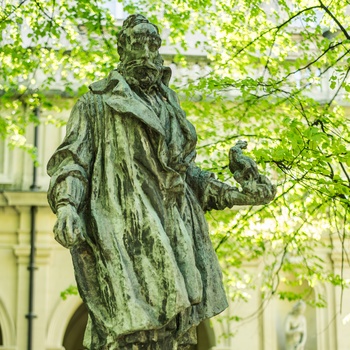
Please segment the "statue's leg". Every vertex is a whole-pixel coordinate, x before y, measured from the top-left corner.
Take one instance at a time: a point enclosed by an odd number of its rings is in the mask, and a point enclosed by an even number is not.
[[[191,346],[197,344],[197,333],[195,325],[194,327],[190,328],[178,341],[179,346],[178,347],[179,350],[184,350],[191,349]]]
[[[174,322],[171,322],[161,329],[155,330],[136,332],[128,335],[121,338],[119,342],[119,348],[122,350],[191,350],[191,346],[197,343],[196,339],[196,328],[194,327],[187,332],[178,340],[176,336],[177,331],[175,319]]]
[[[140,342],[127,344],[119,345],[121,346],[117,349],[124,350],[173,350],[180,349],[176,346],[176,342],[172,339],[164,339],[156,342],[154,341],[150,341],[146,343],[138,343]]]
[[[122,336],[116,340],[112,340],[107,336],[102,339],[95,339],[94,344],[91,344],[92,334],[93,330],[92,329],[91,319],[89,316],[88,325],[85,334],[84,344],[86,350],[193,350],[193,345],[197,344],[196,327],[191,328],[178,339],[178,330],[177,323],[175,318],[162,328],[154,330],[142,331],[135,332],[127,335]]]

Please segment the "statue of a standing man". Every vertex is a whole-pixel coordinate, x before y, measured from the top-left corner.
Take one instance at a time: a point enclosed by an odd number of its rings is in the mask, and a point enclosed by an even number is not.
[[[73,108],[67,127],[67,135],[48,163],[48,173],[52,177],[48,194],[49,202],[58,219],[54,229],[56,240],[71,251],[79,293],[88,309],[89,319],[84,342],[89,350],[142,349],[185,349],[196,342],[194,329],[201,321],[222,312],[227,306],[220,268],[209,238],[204,211],[240,205],[256,205],[268,203],[275,196],[275,188],[266,178],[260,182],[261,177],[253,175],[254,191],[240,190],[215,180],[213,173],[200,170],[195,163],[196,132],[180,107],[176,94],[168,86],[171,70],[164,66],[159,51],[161,40],[157,27],[140,15],[133,15],[126,19],[118,37],[118,51],[122,62],[107,78],[92,84],[89,92],[82,97]]]

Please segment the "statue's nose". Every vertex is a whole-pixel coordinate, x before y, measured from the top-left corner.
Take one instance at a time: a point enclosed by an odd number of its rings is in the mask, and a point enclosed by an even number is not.
[[[150,57],[150,53],[149,49],[147,45],[145,45],[143,49],[143,56],[144,58],[148,58]]]

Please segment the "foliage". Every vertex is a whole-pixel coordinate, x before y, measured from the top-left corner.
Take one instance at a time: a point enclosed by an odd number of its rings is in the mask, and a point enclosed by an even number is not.
[[[211,70],[173,86],[184,94],[183,108],[196,126],[199,137],[198,152],[202,167],[215,172],[220,179],[233,182],[227,166],[227,152],[236,139],[243,138],[250,142],[250,155],[259,162],[259,167],[278,184],[278,194],[274,202],[267,206],[209,213],[213,243],[225,269],[228,288],[233,298],[246,298],[245,289],[258,285],[267,301],[274,294],[283,299],[309,299],[310,304],[325,305],[322,296],[312,299],[310,292],[317,283],[330,283],[343,289],[348,285],[343,275],[344,265],[350,265],[346,245],[349,234],[350,157],[349,148],[350,39],[349,6],[344,1],[314,0],[269,1],[257,0],[172,0],[123,1],[128,12],[143,12],[165,32],[170,32],[167,43],[178,49],[173,61],[186,66],[183,54],[190,45],[186,39],[187,33],[196,33],[196,46],[207,52],[206,60]],[[58,86],[68,96],[83,93],[87,83],[106,75],[117,63],[116,40],[117,27],[113,17],[99,2],[86,0],[23,0],[15,4],[6,2],[0,17],[0,28],[2,44],[0,74],[2,101],[0,132],[16,143],[30,122],[38,122],[33,113],[23,113],[23,106],[28,111],[39,105],[45,109],[55,108],[47,91]],[[259,280],[243,271],[245,263],[253,261],[260,266]],[[306,286],[302,291],[295,286]]]
[[[74,285],[69,285],[67,288],[60,293],[60,297],[64,300],[66,300],[67,299],[69,295],[78,295],[78,288]]]
[[[58,107],[52,103],[52,95],[56,95],[68,97],[83,93],[87,91],[86,83],[104,77],[106,73],[115,67],[118,57],[116,50],[115,41],[117,30],[113,16],[96,1],[82,0],[76,1],[34,0],[8,1],[4,0],[0,9],[0,40],[1,44],[0,57],[0,90],[1,100],[0,135],[9,137],[10,143],[19,146],[25,145],[25,128],[30,123],[40,122],[34,112],[39,105],[42,109],[57,111]],[[55,122],[49,117],[47,121]]]

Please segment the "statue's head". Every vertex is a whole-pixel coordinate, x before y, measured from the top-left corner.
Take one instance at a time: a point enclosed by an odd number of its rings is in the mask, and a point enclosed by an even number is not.
[[[142,89],[148,89],[159,81],[161,77],[163,68],[163,60],[159,53],[159,49],[161,45],[161,40],[158,29],[155,25],[151,23],[142,15],[136,14],[128,17],[124,22],[121,30],[118,34],[118,51],[120,58],[120,63],[118,70],[124,77],[131,86],[138,87]]]
[[[292,311],[293,314],[295,314],[299,315],[304,313],[306,309],[306,303],[302,300],[300,300],[294,304]]]

